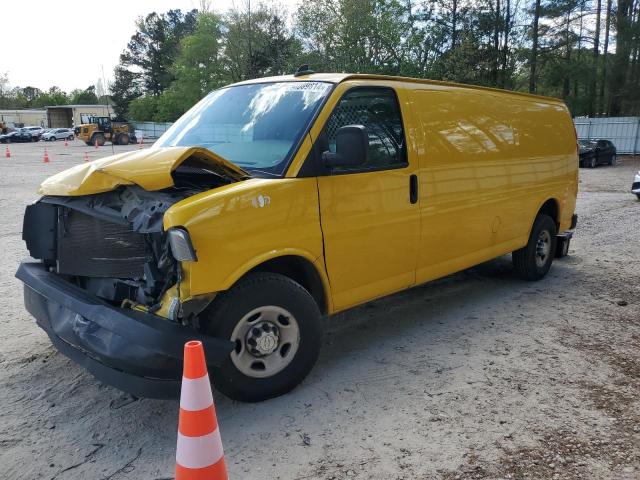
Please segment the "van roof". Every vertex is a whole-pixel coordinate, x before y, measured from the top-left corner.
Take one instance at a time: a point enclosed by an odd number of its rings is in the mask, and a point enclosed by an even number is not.
[[[479,90],[519,96],[531,99],[543,100],[564,105],[563,101],[557,98],[489,87],[434,80],[419,78],[396,76],[392,76],[373,74],[326,73],[314,73],[312,74],[295,76],[293,75],[286,75],[258,78],[232,84],[239,85],[281,81],[307,81],[311,80],[328,82],[337,84],[345,81],[354,79],[361,80],[378,80],[404,82],[421,84],[447,86]]]

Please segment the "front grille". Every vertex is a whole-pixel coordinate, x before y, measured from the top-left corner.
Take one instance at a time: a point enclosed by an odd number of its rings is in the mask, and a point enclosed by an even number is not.
[[[63,214],[59,216],[57,249],[58,273],[62,274],[92,277],[138,278],[143,275],[146,253],[144,236],[131,230],[130,225],[121,225],[105,221],[74,210],[66,209],[61,209]]]

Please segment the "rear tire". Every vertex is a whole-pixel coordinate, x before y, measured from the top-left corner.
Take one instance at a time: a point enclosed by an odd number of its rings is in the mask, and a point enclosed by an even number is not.
[[[556,249],[556,236],[557,232],[556,225],[552,218],[544,214],[539,214],[536,218],[533,225],[527,245],[521,249],[512,252],[512,258],[516,274],[524,280],[532,281],[541,279],[546,275],[552,264]]]
[[[613,154],[610,158],[608,165],[612,166],[616,166],[617,164],[617,155],[615,154]]]
[[[247,402],[256,402],[279,396],[290,391],[306,377],[318,358],[322,340],[322,326],[321,315],[316,303],[307,290],[288,277],[276,273],[261,272],[248,275],[228,291],[218,296],[203,315],[203,322],[206,334],[234,341],[237,346],[222,366],[211,368],[211,378],[216,388],[231,399]]]
[[[130,142],[129,135],[125,133],[123,133],[119,135],[118,142],[121,145],[128,145]]]

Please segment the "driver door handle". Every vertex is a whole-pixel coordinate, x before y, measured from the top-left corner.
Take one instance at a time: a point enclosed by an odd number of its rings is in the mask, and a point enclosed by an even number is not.
[[[410,193],[409,200],[410,198],[410,203],[413,204],[417,203],[418,199],[418,179],[417,175],[413,174],[409,177],[410,183],[409,181],[410,185],[409,184],[410,189]]]

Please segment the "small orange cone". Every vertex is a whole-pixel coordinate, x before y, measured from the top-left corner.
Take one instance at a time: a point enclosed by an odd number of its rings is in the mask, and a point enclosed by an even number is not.
[[[68,142],[66,138],[65,139],[64,146],[67,147],[68,147]]]
[[[89,162],[89,158],[87,153],[85,150],[84,156],[84,160],[85,162]]]
[[[7,145],[5,152],[5,157],[7,158],[11,158],[11,154],[8,146]]]
[[[184,366],[181,392],[179,422],[177,443],[175,480],[228,480],[228,477],[220,434],[218,426],[210,383],[206,365],[203,347],[201,341],[188,341],[184,347]]]
[[[43,163],[49,163],[50,161],[49,156],[47,150],[47,149],[45,146],[43,161]]]
[[[99,147],[98,141],[96,137],[95,142],[95,149],[98,149]]]

